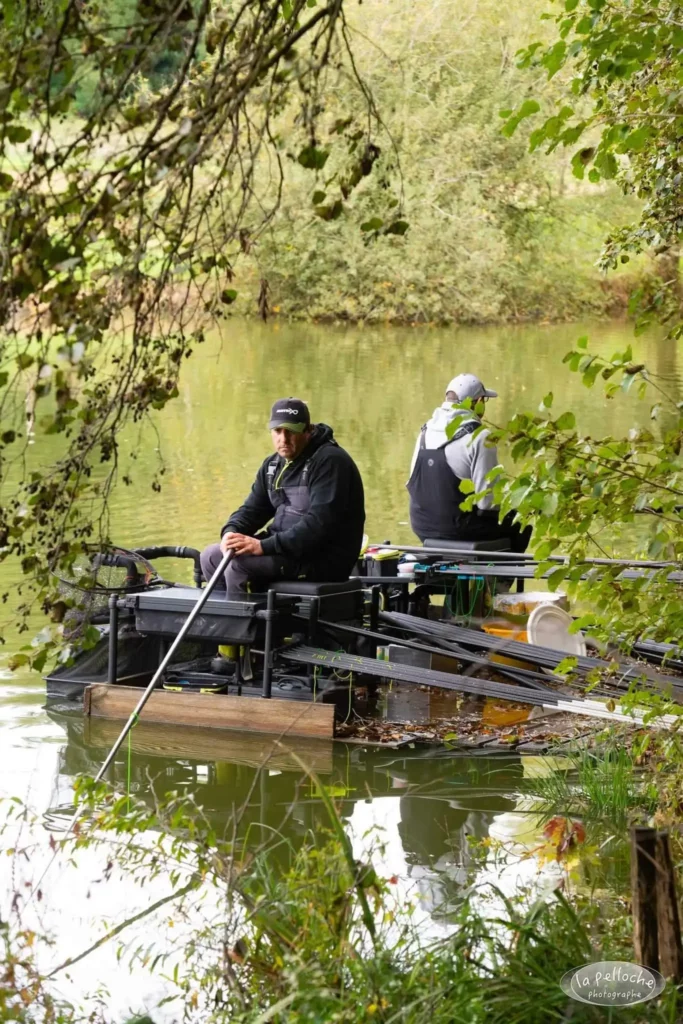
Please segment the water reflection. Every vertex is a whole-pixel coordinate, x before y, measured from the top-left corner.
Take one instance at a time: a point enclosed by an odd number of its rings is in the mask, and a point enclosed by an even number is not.
[[[382,846],[389,873],[420,881],[420,888],[431,910],[444,915],[465,881],[470,858],[470,837],[485,838],[496,815],[514,809],[522,774],[520,758],[465,757],[419,750],[395,751],[329,742],[297,740],[295,751],[260,736],[159,725],[142,721],[133,729],[130,757],[124,749],[112,768],[111,780],[119,790],[127,789],[150,804],[174,791],[193,792],[215,830],[230,837],[234,835],[242,848],[269,844],[274,858],[284,861],[308,833],[319,834],[331,825],[318,788],[324,786],[355,839],[365,847]],[[61,828],[71,807],[73,778],[82,772],[94,775],[119,732],[121,723],[49,712],[67,737],[59,753],[47,825]],[[317,782],[302,771],[301,761],[315,771]]]

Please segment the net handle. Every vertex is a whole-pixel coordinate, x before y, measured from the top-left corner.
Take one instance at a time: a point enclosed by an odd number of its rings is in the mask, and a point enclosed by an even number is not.
[[[186,546],[152,546],[143,548],[136,548],[135,552],[142,558],[150,560],[163,557],[192,559],[194,563],[193,575],[195,586],[201,587],[204,579],[201,564],[201,558],[199,550]]]

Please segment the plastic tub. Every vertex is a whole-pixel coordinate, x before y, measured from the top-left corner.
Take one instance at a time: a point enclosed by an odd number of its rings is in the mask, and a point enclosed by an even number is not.
[[[484,632],[501,639],[528,643],[527,631],[513,625],[509,625],[490,623],[482,626]],[[496,663],[518,668],[537,670],[537,664],[499,653],[489,652],[489,660]]]

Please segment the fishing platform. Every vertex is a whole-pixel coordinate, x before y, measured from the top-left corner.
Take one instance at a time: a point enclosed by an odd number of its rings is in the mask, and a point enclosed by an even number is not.
[[[487,633],[464,615],[429,606],[431,595],[458,593],[463,607],[473,579],[481,582],[480,594],[490,589],[491,580],[516,580],[520,594],[535,562],[474,544],[468,550],[453,552],[448,547],[413,549],[419,558],[406,572],[386,572],[387,564],[364,565],[356,576],[340,582],[283,581],[243,600],[227,600],[224,594],[211,594],[193,619],[143,710],[146,721],[195,729],[227,729],[310,739],[332,737],[340,723],[367,713],[385,684],[494,700],[612,721],[639,721],[637,713],[621,711],[615,703],[636,680],[683,704],[683,676],[662,673],[657,663],[672,653],[658,645],[642,645],[633,658],[576,656],[571,672],[555,675],[568,651]],[[74,629],[76,645],[85,622],[96,627],[100,639],[47,676],[47,700],[79,706],[88,718],[128,719],[196,606],[202,590],[195,549],[148,548],[129,553],[119,549],[90,557],[96,564],[125,569],[125,579],[111,581]],[[179,551],[195,560],[195,587],[163,581],[149,559]],[[585,692],[591,679],[590,700]]]

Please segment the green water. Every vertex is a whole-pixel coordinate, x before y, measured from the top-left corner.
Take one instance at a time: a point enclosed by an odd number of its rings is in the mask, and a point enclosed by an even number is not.
[[[441,400],[447,381],[458,372],[473,371],[501,395],[487,407],[491,420],[502,422],[519,409],[535,409],[544,394],[554,391],[556,411],[571,405],[581,428],[593,433],[620,433],[648,417],[648,406],[631,395],[607,402],[599,389],[589,390],[562,365],[562,357],[581,333],[588,333],[593,348],[608,355],[633,341],[630,326],[618,324],[436,329],[421,328],[347,329],[315,325],[280,325],[233,321],[199,348],[184,366],[180,394],[147,428],[131,427],[123,441],[123,472],[131,474],[132,486],[118,485],[111,504],[111,538],[124,546],[177,543],[199,547],[217,539],[226,516],[241,503],[270,444],[265,424],[271,402],[290,393],[308,400],[314,419],[331,424],[340,443],[352,453],[362,472],[366,488],[367,532],[373,540],[410,541],[405,483],[417,430]],[[26,637],[20,638],[10,622],[0,660],[0,705],[2,709],[1,786],[5,792],[22,792],[29,779],[55,770],[46,751],[63,744],[63,734],[44,716],[42,682],[30,673],[13,676],[1,666]],[[670,391],[679,393],[678,349],[652,336],[634,342],[635,357],[646,362]],[[60,440],[38,434],[29,454],[35,463],[53,458]],[[161,461],[166,469],[161,495],[154,492],[149,481]],[[3,590],[18,580],[16,564],[1,566]],[[189,581],[189,563],[162,567]],[[136,447],[140,457],[128,459]]]
[[[620,324],[434,329],[425,328],[349,329],[315,325],[280,325],[233,321],[199,348],[184,366],[180,397],[155,417],[154,426],[130,428],[123,442],[123,472],[130,472],[132,486],[118,485],[111,504],[111,538],[124,546],[177,543],[199,547],[218,538],[221,524],[247,493],[258,465],[268,452],[270,441],[265,425],[271,402],[290,393],[308,400],[314,419],[331,424],[339,441],[352,453],[362,472],[366,488],[367,532],[373,540],[410,541],[405,483],[417,430],[442,398],[447,381],[458,372],[473,371],[501,395],[487,407],[491,420],[502,422],[519,409],[535,409],[543,395],[553,390],[556,410],[572,406],[581,428],[593,433],[619,433],[648,418],[648,406],[631,395],[607,402],[599,389],[589,390],[562,365],[562,357],[581,333],[588,333],[594,348],[608,355],[633,341],[631,327]],[[47,752],[63,743],[63,734],[42,712],[42,681],[29,673],[13,676],[2,666],[15,648],[26,641],[10,623],[0,658],[0,706],[2,710],[1,787],[4,792],[22,792],[30,780],[55,771]],[[634,354],[660,376],[660,382],[676,395],[680,386],[677,348],[652,336],[634,341]],[[38,435],[29,453],[34,463],[53,458],[60,439]],[[149,482],[160,461],[165,467],[162,494],[155,494]],[[1,566],[3,590],[18,580],[17,565]],[[189,581],[189,563],[165,564],[163,569]],[[132,450],[138,448],[140,457],[125,464]]]
[[[308,400],[314,420],[327,422],[358,463],[366,482],[367,532],[373,540],[410,541],[405,484],[416,433],[443,396],[447,381],[458,372],[472,371],[501,394],[487,409],[492,420],[502,422],[519,409],[535,409],[548,390],[555,392],[555,410],[571,406],[585,431],[617,434],[648,418],[648,407],[631,396],[607,403],[599,390],[589,391],[562,364],[562,356],[580,334],[588,332],[596,348],[608,355],[631,342],[630,327],[621,325],[464,329],[356,329],[233,322],[202,346],[184,366],[180,397],[157,416],[153,428],[129,430],[123,445],[124,456],[139,447],[140,457],[121,468],[132,476],[132,487],[118,486],[111,505],[111,537],[121,545],[188,544],[199,548],[218,538],[221,524],[246,495],[257,467],[270,449],[266,418],[273,399],[291,394]],[[391,753],[329,743],[312,761],[361,847],[368,830],[382,829],[384,868],[418,890],[425,913],[432,924],[448,921],[448,909],[467,879],[470,839],[500,832],[513,836],[524,814],[516,814],[526,759],[493,762],[473,757],[425,756],[418,750]],[[239,808],[243,842],[258,840],[269,829],[293,839],[323,822],[322,801],[295,763],[271,755],[259,738],[194,738],[177,729],[167,733],[138,731],[130,752],[131,789],[145,800],[172,788],[193,792],[219,827],[232,821]],[[96,771],[117,731],[44,712],[42,680],[29,673],[13,675],[2,665],[25,639],[10,622],[0,660],[0,795],[24,795],[44,817],[45,828],[59,827],[70,801],[74,774]],[[646,361],[675,395],[680,390],[677,349],[650,336],[634,344],[636,358]],[[60,440],[37,435],[29,456],[35,462],[51,459]],[[498,873],[495,881],[513,893],[518,873],[533,874],[531,861],[517,861],[506,884]],[[152,473],[161,461],[166,468],[161,495],[150,488]],[[125,750],[114,767],[114,779],[123,786],[129,770]],[[69,911],[87,917],[88,909],[81,893],[70,895]],[[18,581],[17,566],[1,566],[3,591]],[[189,582],[189,563],[162,566]],[[106,975],[115,968],[106,956],[99,967]]]

